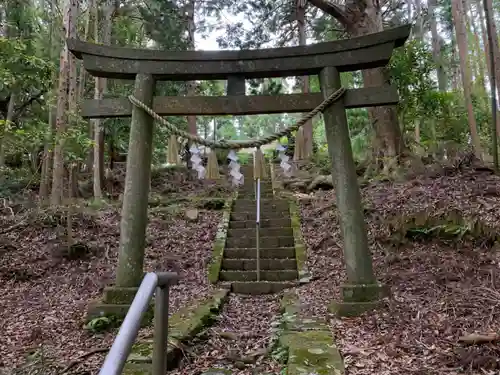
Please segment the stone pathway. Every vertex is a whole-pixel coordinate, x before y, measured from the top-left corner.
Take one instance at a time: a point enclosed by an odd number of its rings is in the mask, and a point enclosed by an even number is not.
[[[273,193],[271,178],[261,180],[261,222],[259,235],[260,241],[259,257],[260,271],[260,281],[257,280],[257,246],[255,184],[253,178],[253,163],[247,166],[242,166],[241,171],[245,177],[245,182],[238,192],[238,196],[233,205],[219,279],[221,281],[231,283],[231,288],[234,293],[247,294],[265,294],[276,293],[293,285],[293,281],[298,279],[297,263],[295,257],[295,245],[291,223],[289,204],[288,200],[276,199]]]

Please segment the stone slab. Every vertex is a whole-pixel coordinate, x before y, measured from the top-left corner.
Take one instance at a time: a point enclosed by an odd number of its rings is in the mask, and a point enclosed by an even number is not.
[[[231,283],[231,288],[232,292],[237,294],[256,295],[273,294],[278,293],[286,289],[296,286],[296,283],[292,282],[268,282],[263,281],[259,282],[235,282]]]
[[[260,237],[259,240],[260,247],[265,248],[294,247],[294,238],[291,236],[279,237],[275,236],[273,237]],[[225,246],[228,248],[254,248],[258,245],[255,237],[227,237]]]
[[[260,248],[260,255],[261,259],[295,259],[295,248],[291,247],[282,247],[280,248]],[[226,248],[224,252],[224,259],[256,259],[256,248]]]
[[[259,228],[259,235],[262,237],[293,237],[293,232],[292,228],[288,227],[275,227],[273,228]],[[236,229],[232,228],[227,231],[227,237],[256,237],[256,233],[257,229],[255,228]]]
[[[260,259],[259,265],[261,270],[292,270],[297,269],[297,267],[295,259]],[[236,270],[249,271],[256,270],[257,264],[256,259],[224,259],[222,263],[222,270]]]
[[[283,217],[282,218],[266,219],[261,220],[260,225],[261,228],[282,227],[289,227],[291,222],[289,217]],[[242,221],[229,221],[229,229],[236,229],[251,228],[255,230],[256,224],[255,220],[246,220]]]
[[[279,271],[260,271],[260,277],[261,281],[290,281],[298,279],[298,272],[295,270],[283,270]],[[253,271],[220,271],[220,280],[225,281],[257,281],[257,272]]]
[[[340,302],[334,301],[328,306],[328,310],[332,313],[339,317],[354,317],[362,315],[366,312],[375,310],[380,308],[385,305],[384,301],[378,300],[380,301],[360,302]]]
[[[345,284],[341,285],[341,290],[344,303],[345,302],[366,302],[377,301],[390,296],[390,288],[386,285],[379,283],[375,284]]]

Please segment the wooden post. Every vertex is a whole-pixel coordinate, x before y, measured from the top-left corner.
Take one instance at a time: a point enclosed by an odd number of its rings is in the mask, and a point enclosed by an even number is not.
[[[116,287],[138,287],[143,277],[143,269],[146,227],[147,227],[148,198],[150,182],[153,145],[153,120],[151,116],[141,109],[134,106],[132,113],[124,195],[123,200],[120,230],[120,240],[118,266],[116,277]],[[155,81],[152,75],[138,74],[135,81],[134,96],[148,106],[152,106],[155,87]]]

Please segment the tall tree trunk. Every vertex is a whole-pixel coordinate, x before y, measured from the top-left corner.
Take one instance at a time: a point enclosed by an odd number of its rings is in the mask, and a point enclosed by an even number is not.
[[[388,167],[386,160],[392,161],[395,157],[399,157],[403,150],[403,141],[401,131],[398,122],[397,114],[395,106],[387,106],[383,107],[375,107],[369,109],[369,114],[375,130],[374,147],[375,156],[381,160],[384,167]],[[358,8],[358,1],[350,0],[346,3],[347,10],[353,12],[359,16],[354,18],[354,23],[348,25],[348,31],[353,36],[359,36],[383,31],[381,11],[379,3],[370,0],[366,0],[364,10]],[[387,72],[385,68],[378,68],[376,69],[364,70],[362,73],[365,87],[369,87],[386,85],[388,81]]]
[[[490,48],[487,37],[487,31],[485,27],[485,19],[483,11],[483,5],[481,0],[476,0],[475,3],[479,20],[479,22],[481,33],[482,41],[484,49],[487,70],[489,75],[491,74],[491,69],[489,55],[490,57],[490,53],[489,48]]]
[[[102,191],[104,186],[105,177],[104,164],[104,149],[105,145],[104,138],[104,130],[100,119],[94,119],[94,154],[93,159],[94,163],[93,170],[93,185],[94,197],[98,199],[102,199],[103,195]],[[102,33],[102,44],[107,45],[111,45],[112,27],[113,17],[117,10],[118,4],[115,0],[109,0],[103,12]],[[107,89],[107,78],[96,77],[95,82],[95,92],[94,99],[98,100],[102,100]],[[96,41],[99,40],[99,25],[98,18],[96,18],[95,27],[95,37]]]
[[[477,130],[477,126],[473,108],[471,93],[471,78],[468,57],[468,46],[466,29],[465,24],[465,18],[463,2],[460,0],[458,1],[452,1],[452,13],[458,47],[460,66],[460,70],[464,95],[465,104],[467,109],[470,132],[475,153],[478,158],[482,159],[482,149]]]
[[[326,12],[336,18],[339,22],[343,24],[350,36],[354,37],[383,31],[382,17],[381,13],[380,2],[376,0],[347,0],[344,9],[329,0],[308,0],[311,4]],[[369,116],[374,128],[375,136],[373,139],[373,149],[375,158],[386,168],[394,164],[395,159],[401,156],[404,150],[403,140],[397,117],[396,106],[387,106],[385,107],[375,107],[369,109]],[[364,70],[362,74],[365,87],[384,85],[388,82],[387,72],[385,68],[376,68],[378,69]]]
[[[60,57],[59,80],[57,108],[56,123],[56,143],[54,149],[54,157],[52,181],[51,204],[57,205],[62,203],[64,191],[64,177],[65,173],[64,164],[64,134],[67,128],[67,123],[69,119],[66,112],[75,105],[72,101],[76,95],[76,88],[73,83],[76,82],[76,60],[70,53],[66,44],[64,42]],[[64,33],[66,38],[75,38],[77,28],[78,0],[70,0],[67,5],[64,11]]]
[[[486,58],[490,71],[490,78],[491,76],[491,69],[495,70],[496,86],[496,92],[500,94],[500,88],[498,84],[498,80],[500,79],[500,50],[498,40],[499,39],[493,36],[492,43],[493,46],[490,52],[491,46],[487,39],[487,33],[484,29],[483,21],[480,22],[483,28],[482,34],[485,35],[484,39],[485,51],[487,55]],[[485,1],[485,5],[489,11],[486,23],[489,27],[492,36],[498,35],[495,18],[494,17],[494,10],[492,0],[482,0]],[[497,133],[500,136],[500,112],[497,107],[496,125]],[[483,14],[482,10],[481,5],[478,0],[478,12],[481,18]],[[493,60],[494,64],[491,67],[490,56],[491,52],[493,53]]]
[[[186,13],[186,24],[188,36],[188,46],[190,50],[195,50],[195,33],[196,29],[195,16],[195,12],[196,0],[190,0],[187,4],[185,9]],[[188,132],[195,135],[197,134],[197,123],[196,116],[187,116],[188,128]],[[196,81],[192,81],[187,83],[187,95],[192,96],[196,95]]]
[[[44,144],[41,178],[39,194],[41,200],[45,201],[49,198],[51,177],[53,160],[53,153],[52,151],[53,139],[56,129],[56,112],[54,107],[51,105],[49,107],[48,122],[49,127]],[[52,62],[56,49],[60,44],[60,38],[55,37],[56,20],[55,16],[56,0],[50,0],[50,15],[52,20],[49,31],[49,53],[50,59]],[[52,74],[53,82],[56,78],[54,73]],[[55,88],[53,88],[52,95],[54,95]]]
[[[484,104],[486,96],[485,76],[484,55],[481,51],[481,47],[479,33],[476,24],[474,21],[474,14],[471,1],[467,0],[463,0],[464,8],[464,14],[467,33],[472,36],[471,47],[473,54],[469,54],[473,60],[471,66],[473,66],[473,77],[472,79],[474,92],[478,93],[478,97]]]
[[[424,20],[422,10],[421,0],[414,0],[415,5],[416,17],[414,29],[414,34],[421,38],[423,34],[423,28]]]
[[[424,32],[423,27],[423,17],[421,4],[420,0],[415,0],[415,8],[417,16],[416,17],[415,24],[413,32],[413,36],[416,40],[423,41]],[[415,135],[415,141],[420,149],[421,133],[421,123],[423,123],[422,118],[414,119]],[[411,8],[410,3],[409,4],[409,8]]]
[[[296,0],[296,15],[298,26],[298,33],[299,45],[302,46],[307,44],[307,37],[305,25],[306,23],[306,12],[307,0]],[[312,155],[313,147],[313,123],[311,119],[303,126],[304,130],[305,144],[304,143],[305,149],[305,157],[308,158]],[[301,76],[302,93],[310,93],[310,85],[309,76]]]
[[[44,145],[43,158],[42,165],[41,180],[39,193],[40,199],[44,201],[49,198],[50,186],[50,180],[52,169],[53,154],[51,150],[53,142],[52,138],[55,133],[56,129],[56,117],[55,108],[51,107],[49,109],[49,119],[48,123],[49,127],[47,136]]]
[[[88,0],[88,5],[86,17],[85,21],[84,34],[84,40],[89,41],[91,33],[92,20],[94,21],[94,25],[96,25],[97,19],[97,4],[95,4],[94,0]],[[83,99],[85,92],[88,76],[88,75],[81,61],[80,64],[79,91],[79,100]],[[93,149],[89,149],[86,159],[86,167],[89,171],[92,170],[93,162]],[[93,122],[87,119],[88,125],[89,138],[93,139]],[[97,42],[96,40],[93,41]]]
[[[494,167],[497,173],[499,168],[498,147],[499,114],[498,116],[496,95],[498,86],[497,81],[498,77],[496,74],[497,61],[496,63],[494,52],[498,48],[498,40],[493,26],[494,24],[494,13],[492,0],[483,0],[483,4],[486,18],[486,22],[488,33],[488,42],[490,54],[489,53],[489,58],[491,69],[489,78],[490,82],[491,107],[492,115],[492,120],[494,124],[491,134],[492,136],[492,149]],[[497,48],[494,48],[496,44]]]
[[[446,75],[443,65],[443,60],[441,51],[442,45],[442,40],[438,33],[437,26],[437,13],[436,15],[437,0],[429,0],[428,5],[429,19],[431,32],[432,46],[433,59],[436,66],[437,75],[438,81],[438,87],[441,92],[445,92],[447,88]]]
[[[88,42],[89,38],[92,16],[92,14],[95,14],[94,9],[95,9],[94,0],[88,0],[88,8],[85,20],[84,33],[83,39]],[[85,90],[87,78],[87,74],[85,68],[84,70],[83,64],[80,64],[79,87],[78,99],[83,97]],[[94,19],[94,23],[98,20]]]
[[[0,167],[3,167],[5,164],[5,143],[7,136],[9,132],[9,128],[12,124],[14,118],[15,106],[15,99],[16,95],[13,93],[11,93],[8,105],[6,120],[4,126],[0,131]]]

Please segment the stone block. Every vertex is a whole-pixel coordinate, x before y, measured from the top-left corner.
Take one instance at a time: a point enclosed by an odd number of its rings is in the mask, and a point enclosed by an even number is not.
[[[366,302],[377,301],[387,297],[390,295],[390,288],[387,286],[380,283],[376,283],[374,284],[345,284],[341,285],[341,290],[344,303],[345,302]]]
[[[131,304],[139,288],[137,287],[126,287],[110,286],[106,286],[103,291],[103,302],[107,304]]]
[[[380,300],[379,301],[361,302],[340,302],[334,301],[328,306],[328,310],[332,313],[339,317],[352,317],[359,316],[366,312],[374,310],[380,308],[384,306],[384,302]]]

